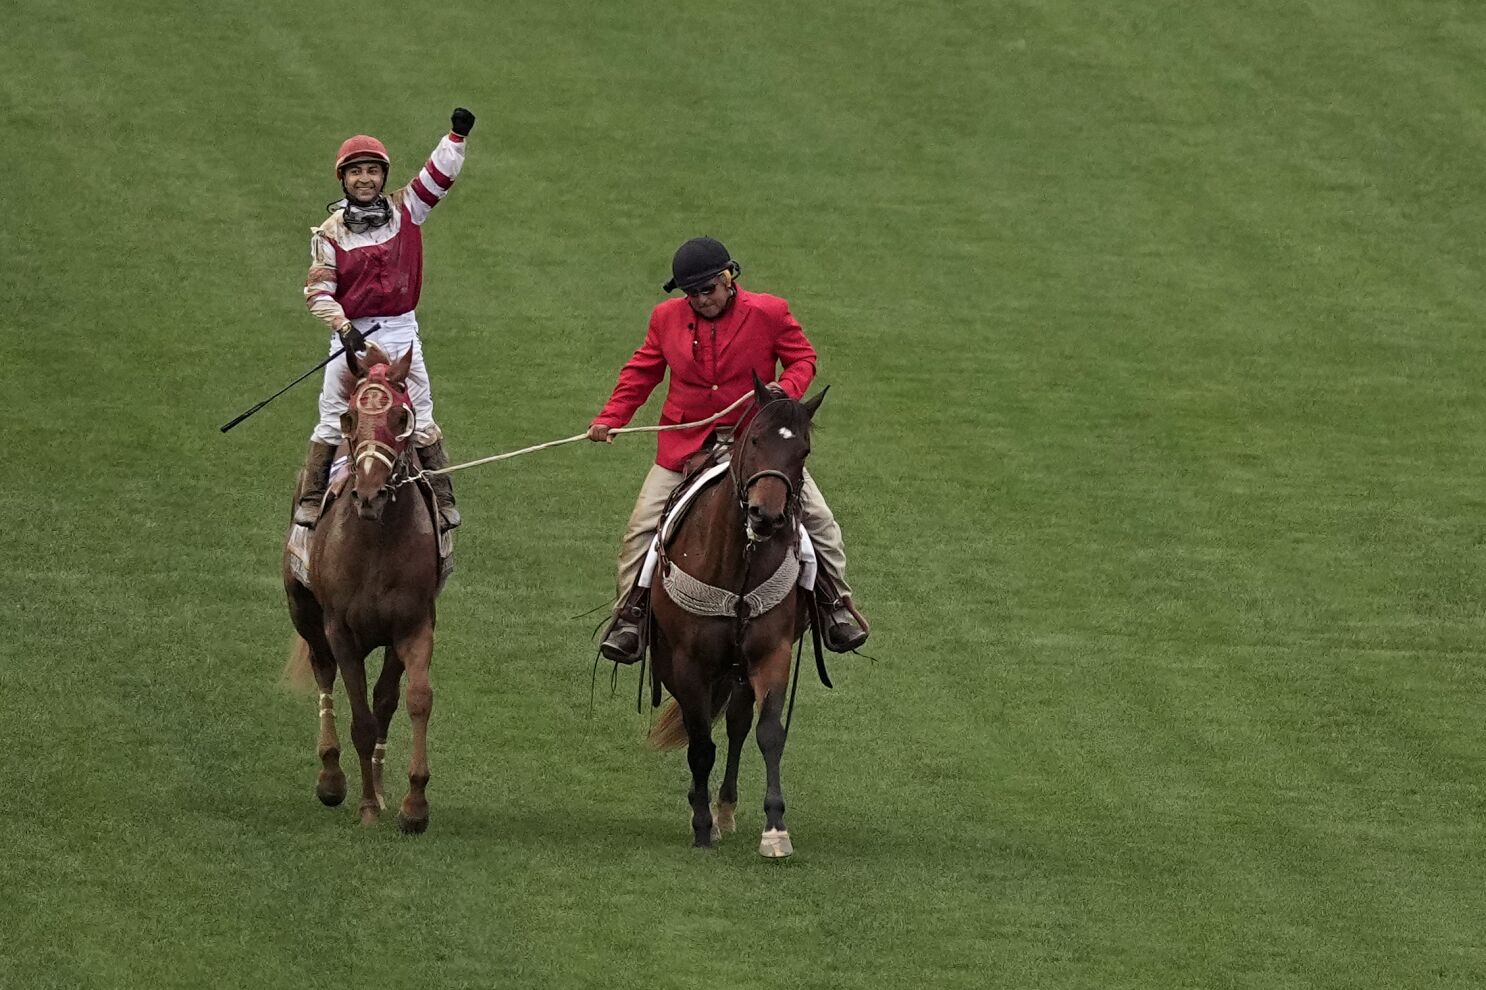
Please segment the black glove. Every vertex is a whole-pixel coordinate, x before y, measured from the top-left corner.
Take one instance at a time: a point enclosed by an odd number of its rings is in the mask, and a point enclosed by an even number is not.
[[[475,123],[475,115],[469,110],[459,106],[453,110],[451,117],[451,130],[456,134],[462,137],[468,136]]]

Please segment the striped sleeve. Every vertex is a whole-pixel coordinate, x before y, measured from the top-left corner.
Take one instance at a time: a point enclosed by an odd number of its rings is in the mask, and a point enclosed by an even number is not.
[[[310,252],[310,263],[304,290],[306,304],[310,312],[328,325],[333,331],[348,322],[343,309],[335,298],[338,282],[338,273],[334,248],[323,228],[314,228],[311,235]]]
[[[413,223],[421,225],[433,208],[447,195],[462,167],[465,155],[465,138],[451,132],[441,140],[422,168],[405,189],[403,198]]]

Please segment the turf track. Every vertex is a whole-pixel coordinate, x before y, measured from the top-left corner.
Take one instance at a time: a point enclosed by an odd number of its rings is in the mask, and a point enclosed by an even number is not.
[[[1475,3],[1348,0],[1179,4],[767,2],[740,9],[639,2],[358,9],[360,31],[336,27],[333,8],[271,1],[243,7],[8,0],[0,49],[0,162],[8,182],[0,260],[0,373],[10,412],[0,697],[6,827],[0,833],[0,986],[1041,987],[1475,987],[1486,983],[1486,761],[1482,757],[1483,261],[1486,23]],[[299,302],[308,228],[334,193],[328,161],[341,136],[370,129],[391,145],[399,178],[433,145],[456,102],[480,114],[464,178],[430,223],[422,322],[442,420],[457,460],[579,432],[643,330],[674,244],[699,231],[726,239],[754,287],[787,295],[820,349],[828,398],[811,466],[844,524],[879,663],[837,661],[837,691],[805,690],[784,772],[795,860],[757,860],[761,769],[750,746],[739,835],[710,855],[687,849],[684,760],[645,751],[632,674],[590,704],[590,609],[606,595],[618,533],[650,454],[645,443],[561,449],[458,478],[466,519],[436,651],[431,833],[413,842],[312,801],[314,707],[276,684],[289,632],[276,567],[291,480],[312,418],[314,389],[302,388],[225,437],[216,426],[317,359],[322,339]],[[388,768],[406,766],[405,729]]]

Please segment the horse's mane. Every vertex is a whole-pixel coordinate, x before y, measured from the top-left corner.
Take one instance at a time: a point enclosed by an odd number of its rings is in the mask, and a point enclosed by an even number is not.
[[[336,382],[341,400],[348,402],[360,378],[350,370],[347,362],[341,360],[339,364],[340,375]],[[378,364],[391,364],[391,359],[377,344],[368,342],[366,351],[358,358],[363,368],[368,370]]]

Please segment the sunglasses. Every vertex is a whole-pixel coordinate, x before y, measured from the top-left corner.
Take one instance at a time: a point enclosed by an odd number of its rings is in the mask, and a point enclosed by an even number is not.
[[[707,295],[714,291],[718,285],[718,281],[712,281],[703,286],[685,289],[683,291],[686,296],[694,298]]]

